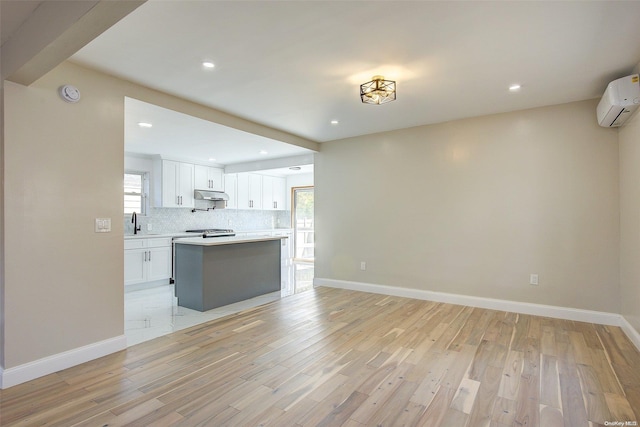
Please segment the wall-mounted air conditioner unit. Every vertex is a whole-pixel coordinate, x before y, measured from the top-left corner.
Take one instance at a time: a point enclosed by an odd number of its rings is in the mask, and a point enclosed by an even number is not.
[[[613,81],[609,83],[604,94],[597,107],[597,117],[599,125],[605,127],[618,127],[624,124],[640,106],[640,91],[639,74],[634,74]]]

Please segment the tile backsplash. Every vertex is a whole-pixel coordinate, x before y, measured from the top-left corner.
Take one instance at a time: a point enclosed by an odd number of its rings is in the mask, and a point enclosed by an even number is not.
[[[141,234],[159,234],[183,232],[188,229],[219,228],[228,228],[238,231],[260,230],[278,228],[291,228],[291,211],[283,211],[242,210],[232,209],[218,209],[206,212],[200,211],[192,212],[190,208],[151,208],[146,216],[138,216],[138,223],[141,227]],[[130,216],[125,216],[124,221],[124,229],[125,235],[133,234],[133,226]],[[199,206],[196,200],[196,208],[205,208],[210,205]],[[152,224],[152,230],[148,232],[147,227],[148,223]]]

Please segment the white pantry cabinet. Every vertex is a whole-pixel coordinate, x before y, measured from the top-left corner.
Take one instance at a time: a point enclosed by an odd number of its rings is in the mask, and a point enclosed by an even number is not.
[[[161,237],[163,238],[149,238],[127,239],[124,242],[124,286],[150,282],[164,281],[168,282],[171,276],[172,258],[171,238]]]
[[[194,188],[198,190],[223,191],[225,188],[223,178],[223,171],[222,169],[206,166],[198,165],[194,165]]]
[[[157,207],[194,207],[194,165],[192,164],[168,160],[159,160],[154,164],[154,168],[156,185],[160,187],[158,190],[156,187],[154,205]]]

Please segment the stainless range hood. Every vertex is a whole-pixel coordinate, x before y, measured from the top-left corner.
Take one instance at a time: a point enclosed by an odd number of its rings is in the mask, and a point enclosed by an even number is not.
[[[229,196],[225,192],[217,191],[194,190],[194,198],[197,200],[205,200],[218,202],[219,201],[229,201]]]

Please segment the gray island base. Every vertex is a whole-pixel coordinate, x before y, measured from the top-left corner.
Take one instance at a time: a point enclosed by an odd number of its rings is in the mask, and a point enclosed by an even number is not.
[[[281,284],[280,248],[282,236],[267,236],[248,238],[231,237],[179,239],[175,241],[175,291],[179,306],[201,311],[205,311],[280,290]]]

